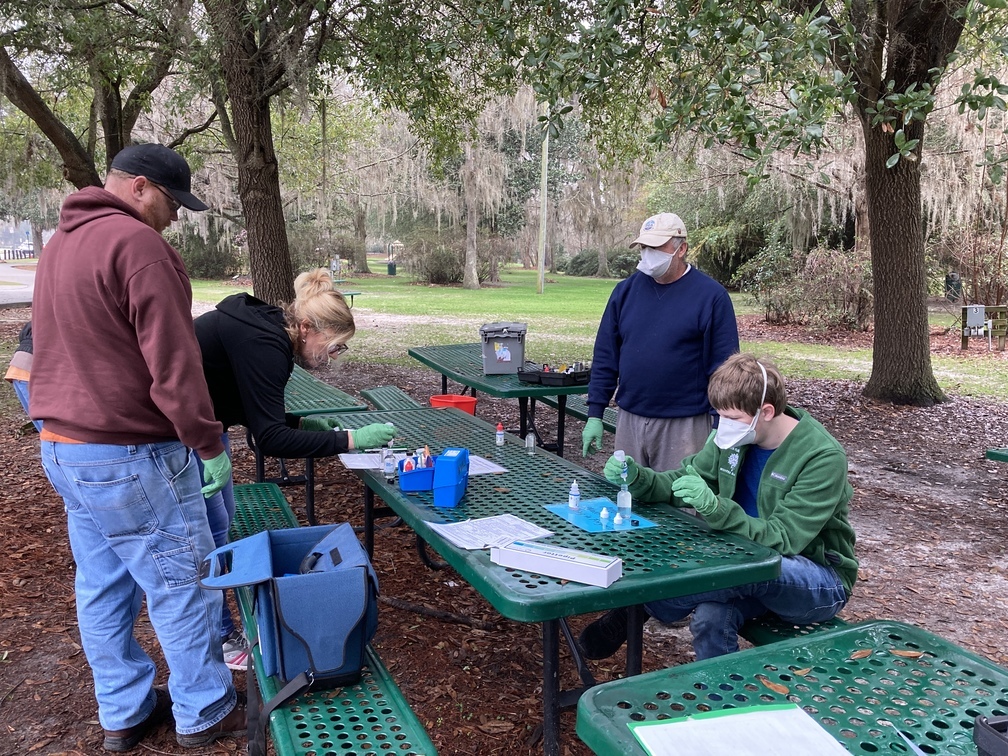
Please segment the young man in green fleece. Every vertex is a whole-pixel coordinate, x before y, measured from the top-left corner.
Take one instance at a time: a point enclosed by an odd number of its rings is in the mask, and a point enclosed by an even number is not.
[[[667,624],[692,616],[690,626],[697,660],[738,651],[738,632],[744,622],[769,612],[795,625],[832,619],[850,598],[859,565],[854,555],[855,534],[848,520],[848,504],[854,492],[847,479],[847,458],[841,445],[807,412],[787,405],[783,379],[772,363],[747,354],[734,354],[712,374],[708,390],[710,403],[720,414],[719,426],[698,453],[685,459],[680,469],[658,473],[627,460],[629,489],[637,502],[665,502],[694,509],[713,529],[741,535],[781,553],[781,575],[773,580],[646,603],[647,613]],[[585,657],[592,659],[611,657],[627,639],[628,608],[614,609],[586,627],[578,639]],[[622,464],[612,456],[604,468],[606,478],[619,486]]]

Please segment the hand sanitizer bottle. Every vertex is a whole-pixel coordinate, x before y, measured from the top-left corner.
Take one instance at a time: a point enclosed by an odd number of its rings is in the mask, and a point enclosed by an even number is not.
[[[617,496],[617,514],[621,517],[623,521],[628,522],[631,516],[632,502],[632,497],[628,489],[627,479],[628,475],[628,467],[626,461],[626,456],[624,450],[617,450],[613,453],[616,459],[622,462],[622,466],[621,477],[623,482],[620,490]]]
[[[575,478],[569,490],[568,503],[569,508],[573,510],[579,509],[580,503],[580,495],[579,488]]]
[[[496,435],[495,440],[496,446],[504,446],[505,440],[504,428],[501,422],[498,422],[496,429]]]

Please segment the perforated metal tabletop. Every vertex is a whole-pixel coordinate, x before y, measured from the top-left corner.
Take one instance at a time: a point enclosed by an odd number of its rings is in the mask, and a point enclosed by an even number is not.
[[[365,667],[361,679],[355,684],[334,689],[309,691],[273,712],[270,717],[272,738],[277,756],[335,756],[339,754],[395,754],[403,756],[434,756],[436,751],[424,729],[376,653],[368,646]],[[229,535],[231,541],[262,531],[297,527],[298,523],[280,489],[274,484],[235,485],[236,511]],[[256,623],[253,608],[253,591],[247,587],[236,590],[244,626],[254,642]],[[274,697],[282,686],[277,678],[265,676],[257,645],[253,652],[253,661],[264,700]]]
[[[588,385],[549,386],[526,383],[518,380],[517,374],[483,375],[482,343],[419,347],[410,349],[407,354],[442,374],[442,394],[447,393],[447,382],[450,378],[472,389],[474,397],[477,389],[491,396],[502,398],[518,398],[520,413],[519,434],[524,438],[529,430],[534,432],[540,445],[555,451],[562,457],[563,451],[567,396],[573,394],[587,394]],[[535,423],[535,399],[554,396],[557,409],[557,436],[555,444],[544,444]]]
[[[679,718],[700,712],[789,702],[801,706],[852,754],[912,753],[894,727],[906,735],[923,753],[953,756],[975,756],[977,748],[972,741],[973,722],[978,713],[990,717],[1008,714],[1008,671],[923,629],[893,621],[872,621],[768,645],[729,655],[598,685],[584,694],[578,703],[577,734],[599,756],[644,756],[627,723]]]
[[[301,367],[296,366],[285,388],[285,408],[288,413],[300,417],[323,413],[367,410],[367,403],[317,379]]]
[[[583,500],[603,496],[614,500],[618,489],[601,476],[540,449],[529,457],[520,438],[507,433],[504,447],[495,446],[495,426],[453,408],[339,414],[331,416],[350,429],[374,422],[393,422],[397,430],[396,445],[412,449],[427,444],[436,455],[446,447],[459,446],[498,463],[509,470],[503,474],[469,476],[467,493],[455,509],[435,508],[431,492],[403,494],[395,483],[390,487],[379,473],[360,471],[367,484],[504,616],[519,621],[534,622],[770,579],[779,575],[779,554],[745,539],[711,530],[701,520],[665,504],[637,504],[637,512],[658,523],[659,527],[604,533],[589,533],[547,511],[543,505],[566,501],[571,482],[577,479]],[[622,558],[624,577],[605,589],[499,567],[490,562],[488,550],[468,551],[457,549],[428,527],[429,522],[455,522],[507,512],[555,532],[543,542]]]
[[[548,386],[520,382],[516,374],[483,375],[482,343],[439,345],[412,348],[407,351],[410,356],[453,380],[499,398],[539,397],[587,393],[588,385]]]

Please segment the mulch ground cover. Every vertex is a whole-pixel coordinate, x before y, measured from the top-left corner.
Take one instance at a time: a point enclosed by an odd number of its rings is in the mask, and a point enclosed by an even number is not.
[[[932,408],[891,407],[863,399],[860,385],[843,381],[789,381],[792,403],[810,410],[841,440],[848,452],[855,495],[851,511],[862,566],[854,598],[840,615],[849,621],[884,617],[917,624],[1004,665],[1008,663],[1008,577],[1003,557],[1008,528],[1008,466],[983,460],[986,447],[1008,445],[1008,404],[959,398]],[[411,530],[387,526],[377,532],[375,561],[383,596],[375,645],[441,754],[511,755],[540,753],[542,640],[538,626],[507,621],[450,569],[433,572],[421,562]],[[103,754],[90,673],[80,647],[74,604],[74,569],[61,502],[44,478],[38,459],[38,435],[26,428],[24,415],[12,407],[0,417],[0,586],[0,754]],[[440,392],[440,379],[432,371],[368,363],[365,357],[318,376],[349,392],[394,383],[421,402]],[[316,474],[316,510],[319,521],[362,523],[361,482],[337,462],[319,459]],[[663,628],[651,620],[645,629],[645,672],[693,660],[687,628]],[[820,340],[840,345],[870,347],[872,334],[817,334],[794,327],[772,327],[752,317],[739,319],[744,341]],[[244,739],[228,739],[192,752],[178,747],[169,725],[145,738],[135,753],[243,754]],[[959,356],[967,368],[971,361],[1003,361],[1004,355],[974,346],[961,354],[957,333],[933,332],[932,352]],[[476,415],[494,423],[517,425],[517,403],[480,396]],[[233,434],[236,482],[254,480],[254,459],[238,429]],[[575,736],[573,710],[562,714],[562,754],[584,756],[590,752]],[[0,311],[0,336],[11,340],[30,311]],[[623,674],[623,651],[607,661],[591,663],[597,679],[608,680]],[[138,624],[138,638],[160,663],[159,682],[168,676],[145,615]],[[568,420],[565,455],[580,460],[580,423]],[[284,490],[303,523],[304,490],[290,486]],[[568,652],[561,650],[564,687],[578,683]],[[604,451],[582,462],[598,472],[612,450],[610,434]],[[540,414],[547,436],[556,429],[551,410]],[[575,634],[595,616],[571,618]],[[237,686],[244,689],[244,673],[234,673]]]

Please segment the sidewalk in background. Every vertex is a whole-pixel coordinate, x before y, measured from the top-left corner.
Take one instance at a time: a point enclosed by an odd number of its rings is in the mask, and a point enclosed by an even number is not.
[[[0,307],[6,308],[15,307],[31,307],[34,285],[36,260],[32,259],[0,261]]]

